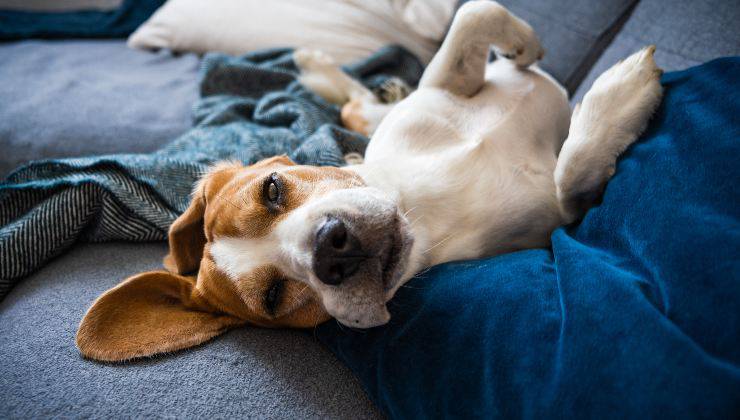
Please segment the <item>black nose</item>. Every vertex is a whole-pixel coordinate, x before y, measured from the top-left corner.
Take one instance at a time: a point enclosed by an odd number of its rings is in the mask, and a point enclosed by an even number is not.
[[[338,285],[358,271],[360,264],[368,258],[363,254],[359,240],[349,232],[344,222],[335,217],[330,216],[317,232],[314,250],[313,260],[314,272],[323,283],[331,285]]]

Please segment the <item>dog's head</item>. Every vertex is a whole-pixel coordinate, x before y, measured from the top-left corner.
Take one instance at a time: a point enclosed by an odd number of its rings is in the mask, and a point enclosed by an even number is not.
[[[168,271],[142,273],[127,280],[100,296],[82,320],[76,342],[84,355],[101,360],[121,360],[175,350],[199,344],[234,326],[248,324],[270,327],[312,327],[334,316],[342,324],[364,328],[384,324],[389,318],[386,305],[404,274],[412,242],[406,220],[399,212],[394,200],[377,189],[367,187],[359,176],[348,170],[326,167],[298,166],[286,157],[275,157],[247,167],[234,163],[217,165],[197,183],[189,208],[174,222],[169,233],[170,253],[163,262]]]

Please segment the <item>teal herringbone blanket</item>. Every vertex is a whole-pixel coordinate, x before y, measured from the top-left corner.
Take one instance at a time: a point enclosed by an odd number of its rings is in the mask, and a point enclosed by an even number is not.
[[[211,55],[204,58],[200,88],[201,98],[194,107],[195,127],[162,149],[152,154],[122,154],[69,159],[57,159],[33,162],[15,171],[0,186],[0,300],[15,283],[79,240],[94,242],[116,240],[144,241],[165,240],[169,224],[186,208],[193,183],[208,165],[218,160],[236,159],[248,164],[273,155],[287,154],[297,163],[342,166],[344,154],[351,152],[363,152],[368,140],[359,134],[340,128],[339,109],[304,89],[296,80],[297,73],[289,50],[269,50],[237,58],[221,55]],[[368,59],[347,68],[348,72],[361,79],[370,87],[378,86],[390,77],[399,77],[414,86],[423,71],[417,59],[400,47],[387,47]]]

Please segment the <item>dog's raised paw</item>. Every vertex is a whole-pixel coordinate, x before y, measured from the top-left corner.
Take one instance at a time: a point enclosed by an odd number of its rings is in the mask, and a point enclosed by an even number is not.
[[[591,88],[584,97],[582,108],[590,111],[613,116],[620,124],[629,123],[624,128],[637,135],[641,133],[660,102],[662,95],[662,88],[660,84],[660,78],[662,71],[656,64],[654,60],[655,46],[648,46],[615,65],[598,77]]]
[[[615,173],[617,158],[644,132],[662,97],[662,89],[659,78],[662,73],[654,61],[655,46],[648,46],[615,65],[598,77],[582,101],[573,111],[568,138],[561,149],[554,175],[558,197],[567,220],[572,220],[599,197],[606,183]]]
[[[494,1],[470,1],[463,4],[457,12],[453,25],[461,27],[460,31],[468,37],[476,37],[484,39],[493,44],[497,54],[513,61],[520,67],[524,68],[534,63],[544,55],[544,51],[535,32],[529,24],[512,14],[504,7]]]
[[[509,25],[507,38],[509,42],[498,47],[498,52],[504,57],[515,62],[520,68],[525,68],[539,60],[544,56],[544,50],[535,32],[529,24],[522,20],[512,15]]]

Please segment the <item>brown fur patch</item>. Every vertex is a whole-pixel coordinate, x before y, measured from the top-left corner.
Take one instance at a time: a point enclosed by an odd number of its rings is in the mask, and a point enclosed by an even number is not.
[[[368,128],[369,122],[362,116],[362,100],[354,99],[344,105],[341,110],[341,120],[343,125],[350,130],[356,131],[367,136],[369,133]]]
[[[170,254],[165,258],[164,265],[170,272],[149,272],[134,276],[99,297],[82,320],[77,336],[78,347],[85,357],[109,361],[123,360],[186,348],[203,342],[232,327],[246,323],[266,327],[312,327],[331,318],[323,309],[315,292],[304,283],[284,276],[277,267],[266,263],[236,281],[219,270],[210,255],[210,243],[217,237],[258,237],[266,234],[291,211],[300,206],[314,194],[324,193],[333,188],[348,188],[362,185],[362,180],[352,173],[337,168],[298,166],[283,155],[246,167],[238,163],[218,164],[197,183],[190,206],[172,225],[169,236]],[[263,192],[264,180],[274,172],[279,174],[285,195],[283,203],[277,211],[271,211],[265,206]],[[266,308],[266,295],[275,282],[280,282],[280,293],[274,308]],[[179,275],[196,271],[197,277]]]

